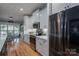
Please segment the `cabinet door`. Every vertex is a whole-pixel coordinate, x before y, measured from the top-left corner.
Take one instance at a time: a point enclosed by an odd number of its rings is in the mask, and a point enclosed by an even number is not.
[[[40,13],[40,28],[47,28],[48,24],[47,12],[47,8],[45,8],[41,10]]]
[[[36,41],[36,50],[41,54],[46,56],[47,54],[48,56],[48,51],[47,40],[45,40],[41,38],[37,38]]]
[[[67,3],[52,3],[52,14],[54,14],[63,10],[65,10],[65,8],[67,5]]]
[[[36,16],[36,22],[39,22],[40,19],[38,18],[40,17],[39,10],[37,10],[36,14],[35,18]]]
[[[28,29],[32,28],[32,21],[31,17],[28,16],[24,16],[24,31],[28,30]]]
[[[36,10],[33,14],[33,23],[38,22],[39,22],[39,10]]]
[[[69,8],[71,8],[77,6],[79,6],[79,3],[70,3],[68,4]]]
[[[40,41],[39,43],[39,40],[41,39],[37,38],[36,39],[36,50],[41,54],[40,50],[41,51]]]
[[[41,50],[42,55],[47,56],[48,54],[48,47],[47,40],[40,38],[40,45],[42,49]]]
[[[25,34],[24,37],[24,41],[29,44],[30,44],[30,42],[29,35]]]

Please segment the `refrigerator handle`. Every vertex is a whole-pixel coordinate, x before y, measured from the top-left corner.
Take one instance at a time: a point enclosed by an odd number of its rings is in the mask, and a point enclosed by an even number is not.
[[[69,20],[68,22],[66,15],[66,11],[64,15],[65,18],[63,19],[65,19],[64,24],[65,22],[64,27],[64,38],[65,40],[64,39],[65,43],[64,41],[65,45],[65,49],[69,49]]]

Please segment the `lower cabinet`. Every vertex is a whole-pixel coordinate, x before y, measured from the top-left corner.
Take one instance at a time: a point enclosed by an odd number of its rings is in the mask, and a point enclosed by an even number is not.
[[[29,44],[30,44],[30,39],[29,35],[25,34],[24,37],[24,41]]]
[[[36,38],[36,47],[37,53],[38,51],[41,55],[48,56],[49,55],[48,52],[48,45],[47,47],[48,43],[47,45],[47,40],[40,38]]]

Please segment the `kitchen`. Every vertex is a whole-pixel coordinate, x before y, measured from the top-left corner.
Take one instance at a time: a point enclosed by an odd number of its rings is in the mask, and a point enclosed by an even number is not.
[[[48,20],[47,9],[47,5],[44,5],[44,6],[38,9],[33,12],[32,16],[24,16],[24,41],[29,44],[31,45],[32,49],[36,50],[37,51],[41,54],[44,55],[48,55]],[[28,22],[28,26],[27,24]],[[27,28],[28,28],[28,29],[27,30]],[[30,38],[30,39],[29,40],[29,38]]]
[[[47,11],[47,16],[45,16],[46,14],[43,13],[45,13],[45,9],[43,12],[43,9],[39,11],[38,9],[36,12],[36,14],[40,16],[36,18],[37,19],[39,20],[35,20],[35,23],[33,23],[34,25],[37,24],[37,26],[33,27],[33,29],[29,31],[32,36],[28,36],[26,33],[27,36],[24,36],[28,38],[31,37],[35,39],[36,38],[35,42],[36,41],[35,43],[34,40],[32,42],[30,38],[30,41],[29,39],[25,41],[28,41],[28,45],[29,43],[30,42],[33,49],[41,54],[41,55],[46,56],[66,56],[64,55],[68,56],[77,55],[75,56],[79,55],[79,51],[78,53],[79,49],[78,44],[79,42],[78,41],[78,33],[75,32],[79,32],[78,31],[77,27],[78,29],[78,23],[77,22],[74,23],[73,22],[73,21],[68,22],[68,20],[66,24],[66,18],[67,20],[72,19],[77,19],[78,22],[78,15],[79,4],[77,3],[49,3],[51,4],[47,4]],[[40,27],[40,32],[39,31],[38,29],[39,35],[36,34],[38,34],[34,28],[37,27],[39,28]],[[42,30],[44,30],[43,33],[45,30],[45,35],[44,32],[41,36],[40,33]],[[36,17],[31,18],[34,19],[36,19],[34,18]],[[47,21],[47,22],[45,21],[46,19]],[[28,22],[27,20],[28,24],[30,21]],[[44,39],[46,40],[41,40]],[[34,15],[34,13],[32,14]],[[77,23],[77,24],[75,24],[75,23]],[[74,30],[73,28],[74,26]],[[76,37],[77,37],[76,39],[75,37]],[[77,43],[76,41],[77,39]],[[39,25],[40,23],[40,26]],[[33,32],[34,31],[36,32]]]
[[[79,25],[78,21],[79,16],[77,15],[79,15],[78,10],[79,12],[79,3],[19,3],[19,4],[17,3],[13,4],[9,3],[11,4],[3,3],[5,4],[0,4],[1,9],[2,7],[0,14],[1,12],[0,17],[1,20],[0,25],[0,55],[3,56],[73,56],[71,55],[75,56],[79,55],[79,43],[78,38],[79,40],[78,32],[79,28],[78,24]],[[14,11],[15,10],[17,11]],[[16,39],[13,39],[14,38]]]
[[[48,55],[48,50],[49,52],[48,47],[48,36],[47,38],[48,30],[48,21],[47,8],[47,4],[45,3],[28,3],[30,4],[24,3],[25,4],[21,3],[17,4],[19,3],[10,4],[12,3],[9,4],[5,3],[7,4],[3,3],[5,4],[0,4],[3,9],[3,14],[1,14],[1,17],[5,17],[0,20],[1,21],[0,25],[1,23],[0,27],[1,31],[0,32],[4,34],[1,34],[0,45],[0,55],[4,56],[3,55],[7,56],[6,55],[10,56],[11,54],[11,56],[15,55],[15,56],[17,55],[18,56],[22,53],[21,57],[23,55],[27,56],[28,55],[33,55],[37,54],[35,55]],[[28,54],[27,53],[27,51],[26,51],[26,53],[23,52],[25,51],[21,51],[24,49],[25,50],[26,50],[28,49],[27,48],[30,50],[28,53]],[[15,52],[16,47],[19,45],[20,47],[21,49],[20,50],[18,46],[17,50],[18,48],[19,50],[16,51]],[[24,45],[22,45],[22,42],[21,45],[20,45],[19,41],[23,42]],[[14,52],[11,53],[12,49]],[[30,52],[31,50],[32,52],[30,54]],[[6,8],[7,6],[8,8],[8,9]],[[20,38],[17,37],[21,36],[20,37]],[[31,7],[32,6],[33,4],[33,7]],[[27,47],[25,46],[29,46]],[[23,48],[22,50],[22,47],[23,47]],[[16,54],[14,53],[16,52]],[[30,5],[30,8],[29,7]],[[12,9],[9,9],[10,8]],[[18,19],[20,20],[17,20]],[[44,22],[46,23],[43,23]],[[12,47],[13,46],[15,47]]]

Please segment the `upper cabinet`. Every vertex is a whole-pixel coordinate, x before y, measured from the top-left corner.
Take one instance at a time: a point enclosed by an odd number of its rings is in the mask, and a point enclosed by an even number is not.
[[[34,12],[33,13],[31,17],[32,24],[36,22],[40,22],[40,28],[43,28],[41,29],[46,28],[49,26],[47,26],[48,24],[48,22],[47,18],[48,20],[47,15],[47,7],[43,7],[45,8],[39,9]]]
[[[39,9],[37,10],[34,12],[33,11],[32,18],[32,23],[39,22],[40,18],[39,20]]]
[[[74,7],[79,5],[79,3],[52,3],[52,14],[54,14],[61,11]]]
[[[67,4],[63,3],[52,3],[52,14],[54,14],[63,10],[65,10],[65,6],[68,4],[66,3]]]
[[[79,6],[79,3],[69,3],[68,6],[70,8],[77,6]]]
[[[41,10],[40,11],[40,28],[47,28],[48,24],[48,20],[47,13],[47,7],[46,7]]]
[[[28,29],[32,29],[32,21],[31,17],[27,16],[24,16],[24,35]]]

